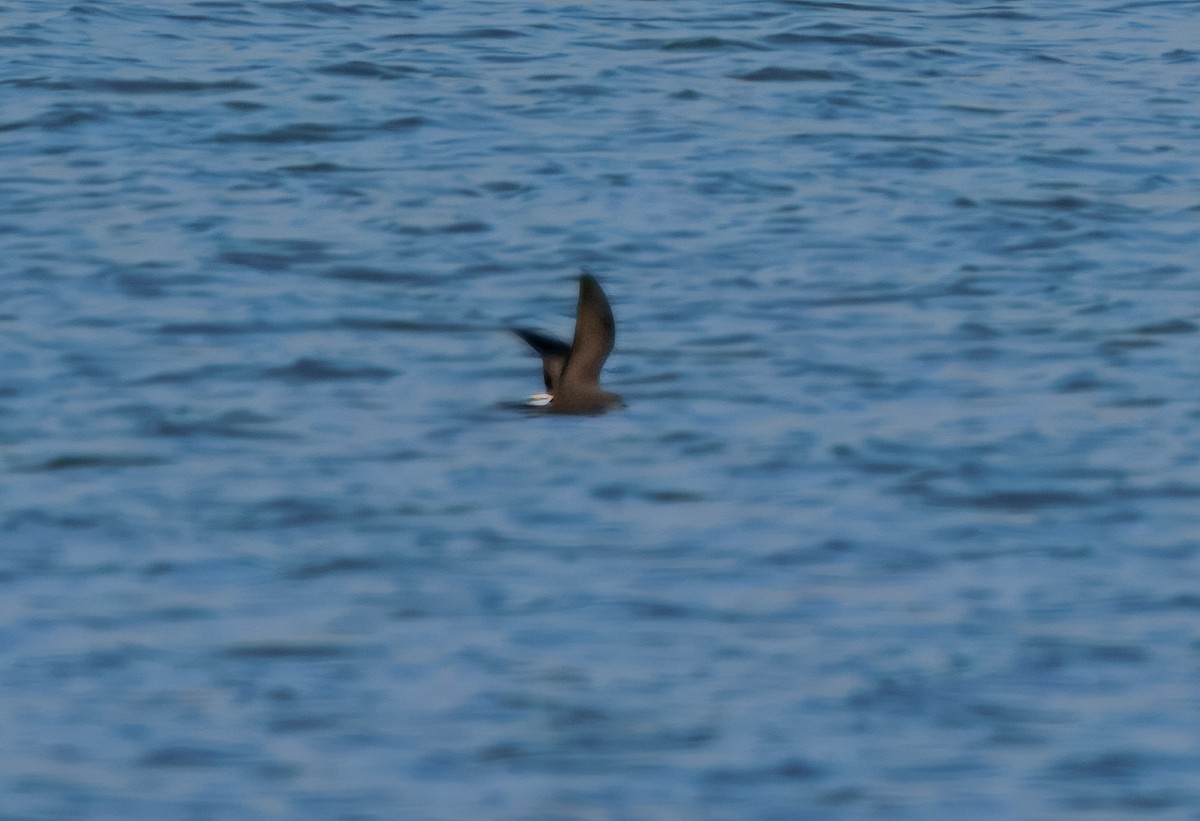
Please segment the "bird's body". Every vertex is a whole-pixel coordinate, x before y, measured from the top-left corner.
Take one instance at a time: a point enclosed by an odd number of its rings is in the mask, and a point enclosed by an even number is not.
[[[515,333],[528,343],[542,358],[546,393],[534,396],[530,403],[555,413],[586,414],[599,413],[624,405],[620,397],[601,388],[599,384],[600,372],[613,347],[615,339],[615,322],[608,299],[594,277],[586,273],[580,276],[575,330],[571,345],[539,332],[526,329],[515,329]]]

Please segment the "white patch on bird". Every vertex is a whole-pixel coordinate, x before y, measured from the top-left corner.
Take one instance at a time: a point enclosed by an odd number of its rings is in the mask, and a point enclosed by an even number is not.
[[[527,401],[527,405],[535,407],[543,407],[549,404],[553,398],[551,394],[545,393],[538,393],[529,397]]]

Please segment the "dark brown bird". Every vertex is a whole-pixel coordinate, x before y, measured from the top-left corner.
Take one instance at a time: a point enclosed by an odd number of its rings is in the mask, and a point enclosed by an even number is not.
[[[599,384],[601,370],[614,345],[615,323],[609,301],[595,278],[587,272],[580,276],[575,329],[571,345],[536,331],[525,329],[514,329],[515,333],[528,343],[542,358],[546,393],[532,396],[529,404],[543,407],[552,412],[578,414],[596,414],[624,405],[620,397],[602,389]]]

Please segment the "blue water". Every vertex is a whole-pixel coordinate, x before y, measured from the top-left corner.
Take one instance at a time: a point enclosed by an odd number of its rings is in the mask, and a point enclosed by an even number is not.
[[[0,6],[0,819],[730,819],[1200,818],[1200,24],[1194,2],[597,2],[47,2]],[[531,416],[517,406],[541,386],[539,363],[506,328],[525,324],[569,335],[578,271],[586,266],[605,284],[619,327],[605,379],[629,407],[598,418]]]

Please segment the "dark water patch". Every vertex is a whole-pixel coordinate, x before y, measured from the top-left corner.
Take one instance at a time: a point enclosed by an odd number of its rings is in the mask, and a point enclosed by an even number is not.
[[[523,183],[505,180],[499,180],[485,183],[480,187],[485,191],[502,196],[528,193],[535,190],[533,186]]]
[[[455,35],[457,38],[469,39],[501,40],[522,38],[528,36],[523,32],[508,28],[494,27],[478,27],[465,30]]]
[[[717,439],[704,437],[688,432],[675,432],[662,435],[658,441],[683,454],[692,455],[703,455],[723,452],[727,447],[726,443]],[[661,381],[672,381],[669,378]],[[625,381],[624,385],[632,384]]]
[[[946,110],[969,114],[990,115],[1003,115],[1009,113],[1008,109],[996,107],[957,103],[945,105]],[[957,207],[975,207],[977,202],[966,196],[961,196],[952,201]]]
[[[406,78],[420,71],[415,66],[396,64],[386,64],[363,61],[348,61],[320,67],[316,70],[320,73],[337,76],[342,76],[389,80]]]
[[[1118,338],[1106,340],[1098,345],[1099,352],[1105,355],[1118,354],[1146,349],[1161,347],[1162,343],[1155,339],[1149,338]]]
[[[297,528],[343,522],[355,523],[374,517],[375,510],[365,507],[348,507],[339,501],[327,501],[294,497],[283,497],[251,505],[233,520],[231,526],[234,530],[263,531],[284,528]]]
[[[475,757],[479,762],[502,763],[515,770],[563,775],[608,773],[613,774],[623,771],[622,758],[633,753],[657,753],[703,749],[713,741],[714,731],[707,727],[677,729],[632,727],[591,708],[560,708],[546,718],[552,737],[541,742],[527,741],[501,741],[489,744],[480,750]],[[560,723],[559,714],[593,717],[573,723]],[[427,765],[433,770],[444,770],[449,764],[443,759],[429,761]]]
[[[0,86],[8,86],[56,91],[105,92],[134,95],[143,94],[166,94],[217,93],[253,90],[259,86],[241,80],[201,81],[187,80],[175,80],[157,77],[137,78],[83,78],[67,80],[51,80],[43,77],[7,79]]]
[[[1165,53],[1161,56],[1165,61],[1173,63],[1189,63],[1200,62],[1200,52],[1186,49],[1175,49]]]
[[[132,297],[147,299],[158,299],[168,294],[168,285],[180,282],[183,278],[170,277],[149,270],[144,272],[132,271],[118,271],[111,274],[113,281],[122,292]]]
[[[304,768],[296,764],[286,763],[278,761],[264,761],[256,764],[254,769],[256,775],[266,783],[285,783],[293,781],[302,775]],[[345,810],[345,800],[340,799],[331,799],[328,803],[329,810],[333,812],[335,807],[341,810]],[[313,806],[319,806],[322,802],[320,798],[313,800]]]
[[[617,766],[615,762],[599,756],[613,754],[612,750],[599,749],[600,745],[597,739],[563,739],[553,746],[516,742],[500,742],[486,746],[477,755],[477,761],[504,763],[519,769],[553,772],[562,775],[586,771],[590,767],[612,770]],[[588,758],[580,759],[580,748],[584,748]]]
[[[757,785],[780,781],[807,781],[820,778],[826,773],[822,768],[803,759],[792,758],[775,765],[762,768],[716,768],[704,772],[701,777],[707,782],[722,786]]]
[[[911,41],[896,37],[866,33],[840,35],[822,34],[781,33],[767,36],[763,40],[774,45],[839,45],[860,46],[870,48],[914,48],[917,44]]]
[[[334,728],[342,724],[341,719],[335,716],[323,715],[305,715],[274,718],[267,723],[268,732],[278,734],[285,734],[309,732]]]
[[[14,131],[30,128],[35,128],[47,131],[62,131],[86,124],[99,122],[108,117],[109,113],[103,106],[95,105],[84,106],[63,104],[56,104],[46,111],[30,119],[0,123],[0,132]]]
[[[1114,388],[1118,385],[1111,381],[1102,379],[1091,371],[1081,371],[1061,378],[1055,382],[1053,388],[1056,392],[1065,394],[1089,392]]]
[[[1080,507],[1097,505],[1098,499],[1073,491],[1044,490],[998,491],[974,495],[955,495],[926,492],[925,497],[928,502],[939,506],[973,508],[981,510],[991,510],[1021,513],[1060,507]]]
[[[894,168],[906,168],[924,170],[935,170],[959,164],[958,157],[944,150],[924,145],[907,145],[883,150],[867,150],[856,152],[854,158],[856,162],[868,166]]]
[[[1114,498],[1123,499],[1185,499],[1200,498],[1200,485],[1193,485],[1178,483],[1147,487],[1134,487],[1124,486],[1114,489],[1111,493]]]
[[[780,300],[770,303],[776,306],[785,305],[798,308],[820,308],[924,301],[949,297],[992,297],[996,291],[981,284],[977,278],[967,277],[949,281],[942,285],[909,289],[899,289],[889,285],[865,285],[849,288],[834,296]]]
[[[1128,476],[1128,472],[1120,467],[1097,468],[1097,467],[1073,466],[1047,471],[1049,477],[1071,480],[1097,481],[1115,483],[1125,480]],[[973,465],[970,474],[975,475],[981,475],[983,471],[979,466]]]
[[[51,472],[96,469],[117,469],[141,467],[151,467],[164,464],[168,461],[159,456],[136,454],[85,454],[66,454],[54,457],[15,469],[24,472]]]
[[[230,336],[260,334],[287,334],[310,330],[319,330],[321,326],[313,323],[294,323],[280,324],[257,320],[243,322],[201,322],[169,323],[158,327],[157,333],[168,335]],[[213,371],[205,368],[186,372],[189,376],[182,380],[161,379],[157,381],[187,381]],[[211,369],[224,369],[232,372],[238,366],[207,366]]]
[[[686,504],[704,501],[707,497],[703,494],[682,490],[671,489],[643,490],[623,485],[609,485],[605,484],[594,488],[591,495],[595,498],[607,500],[619,500],[631,498],[638,498],[653,504],[664,505]],[[523,403],[520,407],[524,410],[530,410]],[[541,409],[532,409],[541,413]]]
[[[1112,401],[1105,404],[1101,407],[1120,408],[1155,408],[1160,407],[1168,403],[1167,399],[1160,397],[1136,397],[1132,398]]]
[[[209,138],[212,142],[222,144],[261,144],[276,145],[307,144],[353,140],[359,137],[359,130],[341,125],[334,125],[319,123],[296,123],[263,131],[245,132],[220,132]]]
[[[197,607],[178,606],[178,607],[159,608],[147,614],[151,621],[161,621],[166,623],[179,622],[191,622],[212,619],[217,616],[213,609]],[[160,571],[151,575],[163,575]]]
[[[712,36],[672,40],[660,46],[663,51],[699,51],[752,50],[760,51],[765,50],[763,46],[749,42]]]
[[[936,556],[926,551],[913,548],[890,549],[885,552],[881,551],[877,560],[877,569],[889,575],[916,573],[928,573],[935,569],[942,563],[943,557]]]
[[[612,93],[611,89],[598,84],[582,83],[569,83],[544,87],[536,87],[529,90],[529,94],[537,95],[543,98],[573,98],[586,100],[605,96]]]
[[[869,475],[903,475],[912,473],[918,469],[919,465],[900,461],[886,461],[874,459],[865,459],[856,457],[851,460],[855,468]]]
[[[731,75],[731,78],[751,82],[827,82],[850,81],[857,79],[855,75],[849,73],[818,69],[801,69],[770,66],[743,74]]]
[[[1112,809],[1137,813],[1153,812],[1157,813],[1173,808],[1194,806],[1194,799],[1180,792],[1171,790],[1125,792],[1111,798],[1075,797],[1066,802],[1069,806],[1088,811]]]
[[[49,678],[63,682],[75,680],[91,680],[101,677],[125,673],[150,657],[151,653],[135,646],[124,646],[120,648],[71,653],[55,653],[39,658],[37,662],[44,670]],[[98,626],[91,619],[83,618],[78,622],[94,627]]]
[[[479,331],[492,329],[482,329],[478,326],[463,323],[359,317],[340,317],[334,321],[337,326],[355,330],[395,332],[420,332],[435,333]]]
[[[48,45],[49,41],[37,37],[24,35],[0,35],[0,48],[9,48],[36,47]],[[4,85],[1,81],[0,85]]]
[[[297,11],[323,15],[336,16],[340,15],[349,16],[354,16],[375,11],[374,6],[363,4],[344,4],[320,2],[314,2],[310,0],[287,0],[282,2],[277,1],[264,3],[265,7],[284,11]]]
[[[303,357],[286,366],[261,370],[262,377],[298,383],[365,379],[376,380],[386,379],[394,375],[394,371],[384,368],[368,366],[354,367],[345,367],[320,359]]]
[[[586,703],[543,696],[532,692],[520,691],[490,694],[478,708],[487,711],[501,711],[513,713],[534,713],[547,716],[551,724],[558,727],[565,727],[585,725],[597,725],[617,721],[618,717],[611,713]]]
[[[707,497],[703,494],[690,491],[669,489],[643,491],[641,495],[646,501],[657,504],[672,504],[691,503],[704,501]]]
[[[1058,211],[1076,211],[1092,206],[1091,202],[1082,198],[1069,196],[1061,196],[1045,199],[998,199],[989,201],[993,204],[1005,207],[1024,209]]]
[[[950,281],[946,284],[943,293],[947,296],[986,297],[996,295],[997,288],[983,284],[984,280],[976,276],[964,276]],[[938,293],[935,289],[930,295]],[[966,324],[970,326],[971,322]]]
[[[692,609],[675,603],[655,600],[636,600],[627,602],[625,606],[634,617],[641,619],[659,620],[670,619],[683,619],[696,615]]]
[[[1097,780],[1130,779],[1142,773],[1147,767],[1149,763],[1145,758],[1133,752],[1113,751],[1092,756],[1074,757],[1063,759],[1051,767],[1050,774],[1056,778],[1072,780]]]
[[[523,32],[509,28],[497,27],[474,27],[451,32],[396,33],[385,35],[382,39],[386,41],[434,40],[506,40],[522,38],[528,36]]]
[[[1059,222],[1043,226],[1043,230],[1054,231],[1057,235],[1040,237],[1027,241],[1004,246],[1000,252],[1007,254],[1036,254],[1040,252],[1058,251],[1108,238],[1107,232],[1093,231],[1077,231],[1075,223]],[[1072,260],[1064,264],[1063,273],[1094,267],[1094,263],[1076,260]],[[1054,268],[1048,266],[1048,271],[1054,272]],[[1046,286],[1052,291],[1056,286]]]
[[[879,303],[900,302],[923,298],[926,294],[922,292],[899,292],[892,288],[885,286],[879,289],[869,286],[864,286],[832,297],[797,298],[787,299],[786,305],[797,308],[806,307],[832,307]],[[764,308],[769,304],[781,304],[777,301],[772,303],[763,303]]]
[[[294,434],[269,428],[279,420],[246,410],[231,410],[209,418],[159,418],[147,425],[151,435],[176,438],[208,437],[242,439],[289,439],[296,438]]]
[[[123,94],[174,94],[219,93],[252,90],[259,87],[252,83],[240,80],[210,81],[170,80],[163,78],[125,79],[111,78],[113,79],[91,79],[78,82],[79,90],[91,92],[111,92]]]
[[[488,746],[478,752],[477,759],[483,762],[504,761],[516,760],[529,757],[532,753],[524,746],[514,742],[499,742]]]
[[[1173,319],[1162,322],[1145,325],[1133,329],[1132,333],[1151,335],[1185,334],[1197,332],[1197,324],[1190,321],[1181,319]]]
[[[999,331],[983,323],[969,321],[961,324],[957,327],[957,332],[972,339],[978,340],[983,339],[993,339],[1002,335]]]
[[[1150,655],[1144,648],[1130,645],[1114,645],[1095,645],[1087,648],[1086,655],[1087,661],[1102,663],[1133,664],[1141,664],[1150,660]]]
[[[1107,644],[1084,644],[1053,638],[1036,638],[1025,641],[1019,649],[1016,661],[1021,669],[1041,673],[1049,673],[1061,671],[1071,667],[1084,667],[1091,670],[1096,664],[1142,665],[1152,661],[1152,655],[1144,648],[1133,645]]]
[[[233,111],[242,112],[260,111],[269,108],[266,104],[253,101],[243,100],[222,101],[221,105],[226,108]]]
[[[860,787],[842,787],[829,790],[816,795],[814,800],[820,805],[835,807],[845,806],[866,801],[869,797],[867,791]]]
[[[842,2],[838,0],[778,0],[782,5],[819,10],[839,10],[859,12],[884,12],[898,14],[912,14],[912,9],[903,7],[894,7],[869,4]]]
[[[830,538],[815,546],[798,546],[775,551],[762,555],[760,560],[763,564],[779,567],[790,567],[829,562],[837,559],[839,555],[853,550],[857,547],[853,541],[841,538]]]
[[[94,4],[81,3],[72,5],[68,8],[68,12],[72,17],[89,18],[100,18],[125,19],[122,15],[118,14],[113,11]]]
[[[379,569],[383,565],[379,560],[360,557],[344,557],[302,566],[291,571],[287,574],[287,578],[293,580],[310,580],[336,574],[365,572]]]
[[[891,677],[883,677],[847,696],[846,701],[847,706],[856,711],[864,711],[906,715],[916,715],[926,711],[934,700],[935,695],[924,682],[913,680],[905,681]]]
[[[5,512],[0,520],[0,530],[14,532],[28,529],[33,530],[48,528],[53,529],[80,530],[96,529],[106,524],[106,520],[98,516],[57,511],[53,512],[36,508],[28,508]]]
[[[997,6],[982,10],[955,14],[945,15],[945,19],[957,20],[964,19],[979,19],[1013,21],[1032,21],[1040,19],[1035,16],[1026,14],[1001,6]]]
[[[197,24],[203,24],[237,26],[246,26],[248,21],[247,17],[241,18],[225,17],[207,14],[164,14],[162,19],[182,22],[190,25]]]
[[[389,119],[381,123],[377,127],[378,130],[387,131],[403,131],[417,128],[426,125],[429,121],[424,117],[417,115]]]
[[[179,745],[159,748],[146,753],[138,759],[137,766],[149,768],[177,768],[200,769],[217,767],[232,763],[235,757],[224,751],[208,747]]]
[[[756,179],[744,174],[737,174],[730,172],[711,172],[700,176],[699,181],[695,183],[694,188],[698,193],[709,195],[746,194],[760,193],[783,194],[793,194],[795,190],[792,185],[761,179]]]
[[[462,234],[485,233],[492,229],[488,224],[477,220],[467,220],[433,227],[427,227],[419,225],[408,225],[400,226],[395,229],[397,233],[412,237],[423,237],[438,234]]]
[[[331,162],[320,162],[282,166],[280,170],[293,174],[300,175],[328,173],[345,170],[343,167]]]
[[[472,278],[476,277],[489,278],[493,275],[501,274],[517,270],[512,264],[496,261],[468,263],[458,270],[457,276],[461,278]],[[592,262],[592,258],[585,261]]]
[[[300,661],[344,658],[352,654],[352,649],[345,645],[326,643],[313,643],[261,642],[259,643],[241,643],[227,648],[220,653],[225,658],[241,660],[261,660],[265,661],[278,660],[295,660]]]
[[[967,704],[964,709],[965,715],[974,723],[983,723],[993,728],[993,739],[998,740],[1002,735],[1007,739],[1002,743],[1013,744],[1041,743],[1041,735],[1035,735],[1028,727],[1061,722],[1061,716],[1049,711],[1015,706],[1001,702],[982,702]]]
[[[470,220],[465,221],[455,222],[440,226],[435,229],[438,233],[447,234],[463,234],[484,233],[490,231],[491,227],[486,223],[480,221]]]
[[[224,264],[251,268],[265,272],[286,271],[296,265],[324,261],[327,257],[327,243],[310,240],[293,240],[264,240],[246,243],[244,247],[224,251],[219,254],[218,261]]]
[[[427,275],[408,272],[392,271],[364,266],[340,266],[325,272],[324,276],[331,279],[355,282],[386,284],[419,284],[424,285],[431,284],[434,280]]]

